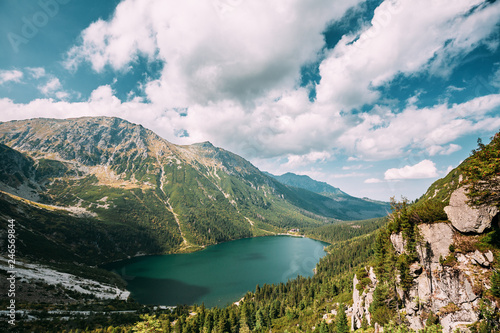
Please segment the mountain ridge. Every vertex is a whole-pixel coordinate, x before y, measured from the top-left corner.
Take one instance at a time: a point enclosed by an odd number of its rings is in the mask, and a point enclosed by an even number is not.
[[[286,173],[281,175],[273,175],[270,173],[266,173],[284,184],[292,186],[306,189],[313,192],[321,194],[323,193],[327,193],[347,195],[345,192],[325,182],[317,181],[306,175],[301,175],[295,174],[291,172]]]
[[[114,117],[84,117],[68,119],[55,119],[41,118],[0,123],[0,143],[5,155],[18,160],[17,169],[29,164],[28,173],[15,181],[4,166],[5,182],[0,182],[1,190],[23,197],[29,191],[28,199],[42,204],[87,211],[87,215],[111,225],[117,224],[144,231],[155,239],[155,230],[162,230],[161,240],[165,245],[151,248],[152,253],[193,251],[218,242],[285,231],[290,228],[312,227],[340,219],[355,219],[362,215],[325,196],[302,189],[285,185],[263,173],[244,158],[206,142],[189,145],[175,145],[142,126]],[[123,253],[129,257],[137,253]]]

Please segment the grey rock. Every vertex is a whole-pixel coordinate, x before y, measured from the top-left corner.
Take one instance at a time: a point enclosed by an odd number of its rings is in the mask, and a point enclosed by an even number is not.
[[[457,328],[461,332],[468,332],[466,326],[471,324],[475,322],[479,319],[478,315],[473,311],[462,310],[454,313],[449,314],[441,318],[440,322],[443,327],[443,333],[453,333]]]
[[[469,261],[468,255],[467,257],[466,255],[459,253],[457,253],[456,256],[458,262],[463,264],[467,264]]]
[[[360,293],[356,288],[356,286],[359,282],[356,276],[354,276],[353,283],[353,301],[351,317],[351,330],[355,330],[361,327],[362,318],[365,317],[370,325],[371,323],[371,316],[369,310],[370,305],[373,301],[373,293],[378,282],[372,267],[370,267],[368,274],[371,281],[371,285],[367,287],[364,291]]]
[[[439,263],[439,257],[446,257],[449,253],[449,247],[453,242],[453,238],[454,232],[452,227],[447,223],[435,223],[433,224],[420,224],[418,227],[423,238],[423,244],[428,243],[430,244],[430,253],[426,250],[425,246],[417,246],[418,255],[425,261],[429,261],[433,263]]]
[[[413,277],[417,277],[423,272],[423,268],[422,265],[416,262],[416,263],[411,264],[409,268],[410,269],[410,273]]]
[[[402,233],[400,232],[398,233],[394,233],[390,235],[390,239],[395,249],[398,254],[401,254],[405,252],[406,242],[403,238]]]
[[[489,262],[492,263],[494,261],[494,257],[492,252],[490,251],[489,251],[484,254]]]
[[[470,257],[473,261],[474,262],[480,265],[485,267],[489,267],[489,262],[485,257],[480,251],[476,250],[475,252],[470,255]]]
[[[485,205],[477,207],[472,207],[468,205],[468,199],[466,194],[467,188],[463,186],[453,192],[451,196],[449,205],[444,208],[448,218],[456,229],[464,233],[482,233],[491,227],[492,221],[499,211],[498,207]]]

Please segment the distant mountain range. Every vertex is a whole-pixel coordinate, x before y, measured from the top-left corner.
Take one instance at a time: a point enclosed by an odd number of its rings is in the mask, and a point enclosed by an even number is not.
[[[243,158],[206,142],[187,146],[174,145],[145,128],[118,118],[99,117],[73,119],[37,119],[0,123],[0,205],[4,207],[0,214],[5,218],[15,218],[22,227],[24,237],[48,246],[47,260],[59,248],[58,256],[74,261],[76,255],[84,262],[93,264],[140,254],[181,252],[195,250],[204,246],[234,239],[270,234],[295,227],[304,228],[319,226],[337,220],[351,220],[385,216],[389,208],[387,204],[353,197],[325,183],[317,182],[308,177],[289,174],[277,177],[262,172]],[[44,251],[35,254],[32,247],[25,247],[25,255],[43,255]]]
[[[311,179],[308,175],[298,175],[290,172],[279,176],[273,175],[269,173],[265,172],[268,175],[276,179],[283,184],[304,189],[317,193],[321,194],[325,194],[325,193],[343,196],[349,196],[344,192],[337,188],[332,186],[325,182],[322,182]]]
[[[274,178],[280,182],[290,187],[295,187],[316,193],[333,200],[337,204],[333,204],[329,201],[323,203],[326,205],[350,217],[344,220],[366,219],[384,216],[390,211],[390,204],[386,202],[378,201],[365,198],[359,198],[351,196],[338,188],[332,186],[325,182],[316,181],[305,175],[297,175],[293,173],[286,173],[280,176],[273,175],[269,173],[265,172],[268,175]]]

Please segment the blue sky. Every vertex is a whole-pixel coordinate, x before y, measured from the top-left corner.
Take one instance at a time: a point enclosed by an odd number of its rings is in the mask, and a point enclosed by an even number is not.
[[[479,136],[485,142],[500,129],[500,2],[476,0],[437,1],[384,0],[319,0],[315,1],[205,0],[170,1],[166,0],[3,0],[0,5],[0,121],[44,117],[62,118],[103,115],[120,117],[144,125],[173,143],[186,144],[209,140],[215,145],[240,154],[261,169],[276,174],[295,172],[326,182],[356,196],[387,200],[392,196],[418,199],[432,182],[444,175],[469,155]]]

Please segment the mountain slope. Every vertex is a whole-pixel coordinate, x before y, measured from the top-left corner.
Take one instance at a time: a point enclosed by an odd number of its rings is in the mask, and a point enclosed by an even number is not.
[[[316,203],[320,203],[321,205],[337,212],[337,216],[341,216],[340,219],[345,220],[359,220],[386,216],[390,210],[390,204],[386,202],[375,201],[370,199],[353,197],[335,187],[323,182],[316,181],[305,175],[298,175],[291,173],[287,173],[280,176],[276,176],[269,173],[265,173],[291,188],[297,188],[305,190],[319,194],[321,196],[316,196],[311,202]]]
[[[69,214],[75,219],[89,219],[100,226],[105,236],[97,236],[114,243],[119,249],[123,248],[115,238],[113,228],[121,228],[139,233],[150,238],[140,247],[132,247],[118,252],[120,257],[132,256],[142,253],[163,253],[195,250],[203,246],[229,240],[281,231],[294,227],[300,228],[324,224],[327,219],[353,219],[353,214],[335,200],[303,189],[287,186],[263,173],[243,158],[205,142],[188,146],[174,145],[141,126],[116,118],[100,117],[64,120],[38,119],[0,123],[0,151],[2,158],[0,165],[0,190],[16,196],[6,196],[3,200],[21,208],[14,214],[25,224],[31,223],[32,208],[48,210],[52,214]],[[59,224],[61,234],[67,235],[69,228]],[[58,241],[64,243],[64,237]]]
[[[299,175],[289,172],[279,176],[274,175],[267,173],[271,176],[276,179],[283,184],[308,190],[312,192],[319,193],[329,193],[337,195],[347,195],[346,193],[337,188],[332,186],[325,182],[320,182],[312,179],[306,175]]]

